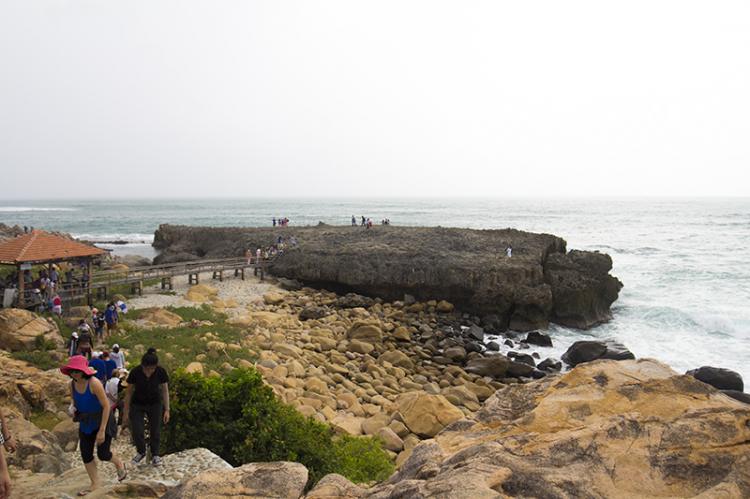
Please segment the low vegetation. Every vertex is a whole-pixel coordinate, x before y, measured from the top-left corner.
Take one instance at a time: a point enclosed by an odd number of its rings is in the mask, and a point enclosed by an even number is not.
[[[163,430],[163,439],[167,452],[174,452],[199,446],[207,448],[235,466],[251,462],[294,461],[307,466],[310,478],[310,488],[328,473],[338,473],[354,482],[380,481],[388,477],[393,470],[393,465],[377,438],[336,437],[332,428],[309,417],[303,416],[292,407],[277,400],[270,387],[264,384],[259,373],[253,369],[237,369],[223,377],[206,378],[180,370],[173,374],[170,380],[171,402],[171,421]]]

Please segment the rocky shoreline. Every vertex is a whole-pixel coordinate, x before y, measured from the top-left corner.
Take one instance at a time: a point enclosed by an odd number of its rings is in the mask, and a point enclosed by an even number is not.
[[[420,300],[410,295],[394,301],[307,287],[285,290],[280,282],[232,278],[191,287],[185,278],[176,278],[174,296],[159,294],[161,287],[145,288],[145,296],[129,300],[129,318],[141,327],[171,328],[180,320],[153,313],[158,307],[208,304],[244,331],[242,344],[221,344],[212,337],[210,325],[194,329],[207,347],[187,369],[218,377],[223,372],[209,371],[201,361],[207,356],[246,346],[258,354],[257,368],[279,399],[347,434],[381,436],[400,470],[382,485],[358,486],[332,474],[306,495],[302,491],[307,476],[305,468],[293,463],[253,464],[225,472],[226,462],[199,454],[166,456],[167,470],[136,469],[127,483],[107,485],[97,497],[189,497],[199,490],[212,496],[275,497],[302,498],[490,497],[505,498],[540,497],[663,497],[746,497],[750,491],[749,407],[690,376],[680,375],[654,360],[593,360],[597,358],[635,358],[622,345],[595,342],[570,351],[565,360],[574,369],[563,374],[560,359],[542,359],[549,338],[538,332],[520,333],[500,330],[496,314],[481,316],[462,311],[447,300]],[[18,480],[20,497],[64,497],[86,480],[73,455],[63,458],[61,448],[74,452],[75,428],[66,421],[51,433],[27,428],[26,444],[11,461],[11,470],[54,474]],[[3,359],[0,405],[12,411],[14,434],[35,407],[58,412],[49,397],[65,389],[65,378],[56,373],[35,374]],[[226,370],[251,366],[241,361],[221,367]],[[498,335],[495,343],[485,340],[487,334]],[[148,318],[140,312],[151,308]]]

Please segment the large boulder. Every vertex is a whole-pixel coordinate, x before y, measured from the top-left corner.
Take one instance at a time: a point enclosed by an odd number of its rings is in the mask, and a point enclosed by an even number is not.
[[[424,392],[408,392],[399,396],[391,409],[400,412],[403,418],[403,422],[411,432],[423,438],[432,438],[447,426],[464,417],[463,412],[452,404],[444,397],[440,395],[431,395]]]
[[[6,453],[6,459],[8,464],[38,473],[51,473],[57,476],[72,467],[68,460],[55,435],[47,430],[41,430],[15,413],[6,414],[7,422],[13,436],[19,443],[19,447],[14,454]]]
[[[166,310],[160,307],[153,307],[145,310],[139,314],[138,319],[151,322],[162,325],[177,325],[184,321],[180,316],[172,312]]]
[[[32,312],[22,309],[9,308],[0,311],[0,348],[12,351],[32,351],[37,349],[37,337],[42,334],[46,340],[55,344],[58,348],[62,348],[65,344],[57,326],[51,319],[45,319]]]
[[[621,361],[601,360],[580,365],[565,375],[556,374],[532,383],[508,385],[493,395],[477,413],[450,425],[432,439],[417,446],[398,472],[383,484],[372,488],[369,498],[407,497],[412,498],[605,498],[614,499],[701,498],[744,498],[750,496],[750,414],[746,405],[728,398],[713,388],[688,376],[679,375],[665,365],[650,359]]]
[[[613,340],[599,341],[586,341],[575,342],[561,357],[564,362],[572,367],[574,367],[582,363],[589,362],[599,359],[622,360],[628,360],[635,359],[634,354],[628,350],[625,346]]]
[[[141,267],[148,266],[152,266],[152,261],[148,258],[138,255],[129,254],[119,258],[119,262],[128,267],[129,268]]]
[[[364,342],[372,344],[382,344],[383,338],[383,334],[380,326],[378,323],[365,321],[356,321],[349,329],[346,336],[351,340],[355,339]]]
[[[255,499],[300,499],[308,479],[308,471],[302,464],[289,462],[271,462],[269,463],[253,463],[229,470],[214,470],[206,471],[192,478],[185,480],[162,496],[162,499],[221,499],[226,498]]]
[[[498,355],[490,357],[473,359],[468,362],[464,370],[468,373],[478,375],[482,377],[488,376],[497,379],[502,379],[507,371],[509,366],[509,361],[506,357]]]

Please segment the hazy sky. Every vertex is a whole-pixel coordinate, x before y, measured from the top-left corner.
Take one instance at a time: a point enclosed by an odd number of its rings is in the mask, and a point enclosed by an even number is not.
[[[229,196],[417,196],[750,195],[750,3],[746,1],[450,1],[158,1],[0,0],[0,198],[65,198]]]

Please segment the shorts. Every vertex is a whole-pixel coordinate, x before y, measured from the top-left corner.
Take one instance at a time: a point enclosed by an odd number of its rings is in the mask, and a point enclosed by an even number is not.
[[[107,329],[108,333],[110,331],[114,332],[115,330],[115,324],[114,322],[110,322],[108,323],[107,324]]]
[[[52,311],[57,314],[62,314],[62,309],[60,305],[56,305],[58,306],[53,306]]]

